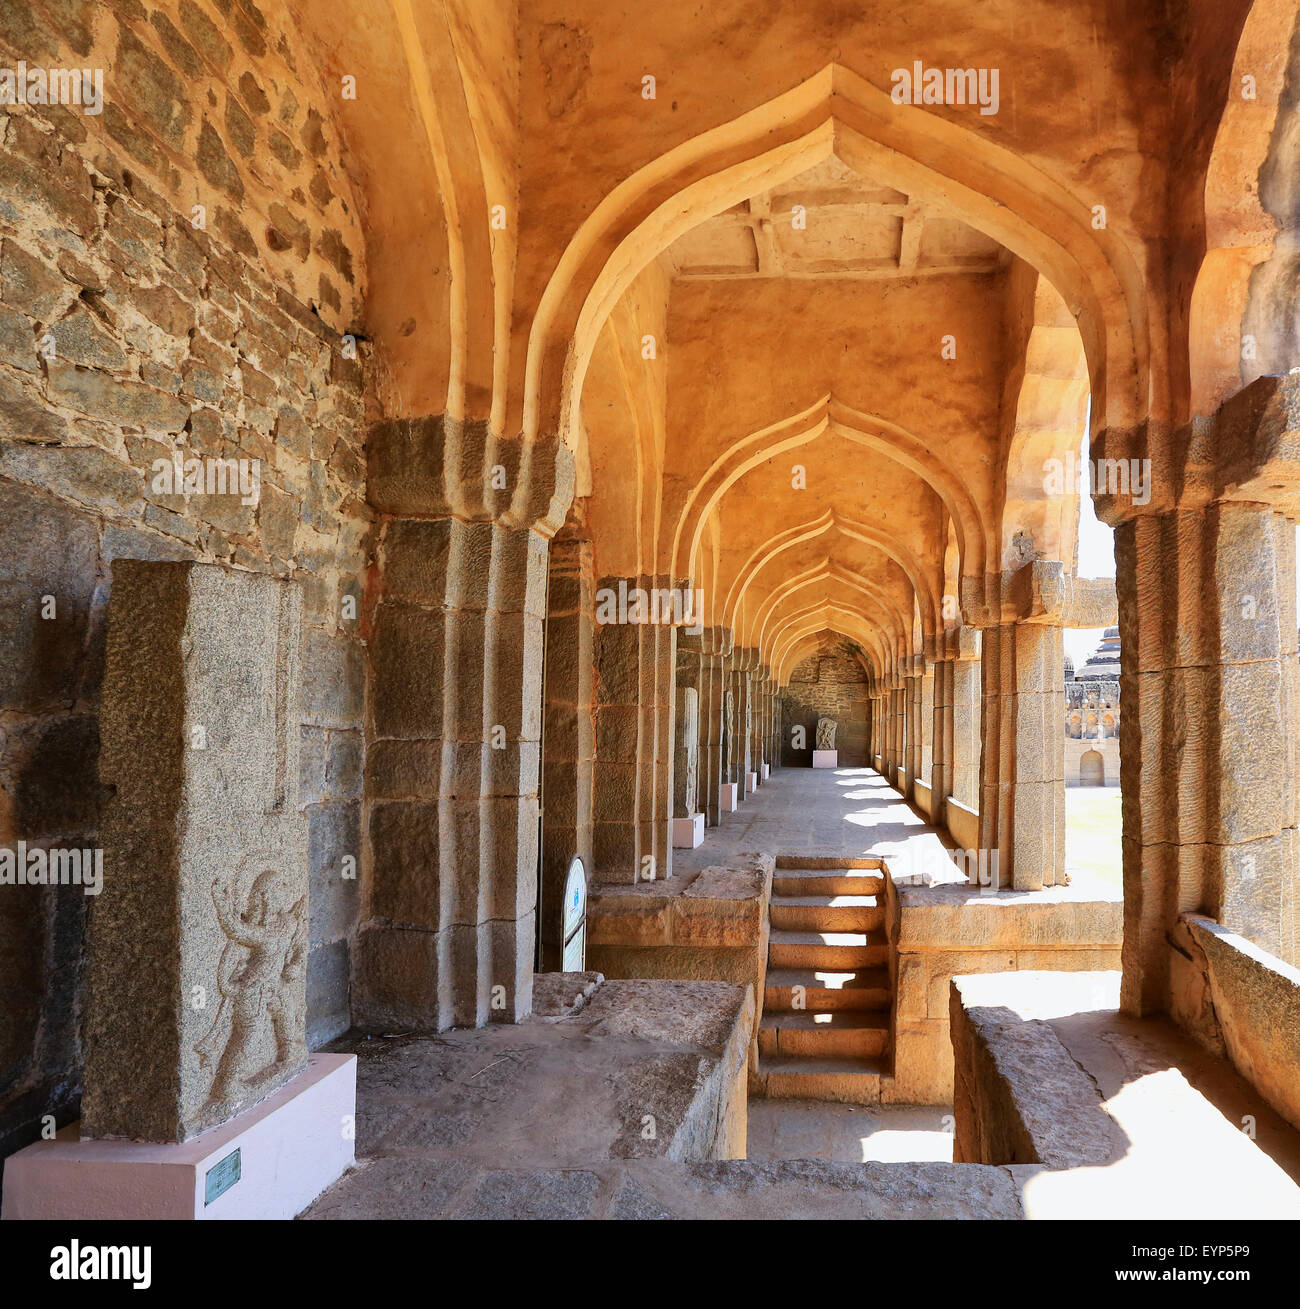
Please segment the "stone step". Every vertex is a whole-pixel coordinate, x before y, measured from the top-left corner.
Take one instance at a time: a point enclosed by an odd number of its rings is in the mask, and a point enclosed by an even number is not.
[[[831,869],[878,870],[883,868],[883,859],[875,856],[855,856],[804,854],[779,854],[776,859],[775,866],[777,870],[826,870]]]
[[[801,1010],[819,1012],[846,1010],[888,1010],[891,1006],[891,992],[888,968],[882,966],[843,972],[800,969],[769,969],[766,975],[764,1002],[764,1011],[795,1011],[796,996],[802,1000]],[[795,988],[804,988],[798,994]]]
[[[875,869],[829,871],[818,869],[789,869],[776,871],[773,878],[773,894],[784,896],[861,894],[883,897],[884,885],[882,873]]]
[[[789,1012],[765,1014],[761,1022],[758,1037],[758,1047],[761,1056],[814,1058],[869,1057],[883,1054],[889,1044],[889,1014],[848,1011],[831,1012]]]
[[[889,947],[883,930],[864,932],[798,932],[774,928],[770,933],[768,962],[770,968],[831,969],[838,971],[855,971],[860,968],[887,964]]]
[[[773,896],[770,905],[770,925],[775,928],[797,931],[866,931],[884,926],[884,909],[878,898],[870,895],[810,895],[788,896]]]
[[[808,1099],[857,1104],[879,1104],[881,1078],[888,1072],[884,1058],[845,1058],[823,1059],[787,1058],[779,1057],[759,1059],[759,1075],[767,1097],[779,1099]]]

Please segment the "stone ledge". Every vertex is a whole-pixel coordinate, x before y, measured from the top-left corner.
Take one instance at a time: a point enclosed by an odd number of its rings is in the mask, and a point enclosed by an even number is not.
[[[1176,1021],[1212,1053],[1227,1057],[1236,1068],[1290,1124],[1300,1128],[1300,1083],[1295,1072],[1300,1065],[1300,971],[1206,916],[1185,913],[1170,938],[1178,954],[1174,955],[1172,1012]]]
[[[744,1155],[747,1059],[754,1019],[753,987],[719,982],[627,979],[601,982],[580,1007],[566,1015],[446,1031],[436,1036],[413,1032],[371,1038],[354,1031],[330,1048],[358,1056],[356,1147],[358,1158],[438,1159],[443,1166],[471,1158],[484,1167],[579,1167],[619,1158],[705,1159]],[[561,1000],[572,1000],[592,975],[570,974]],[[643,1135],[646,1115],[654,1117],[654,1136]]]
[[[950,1023],[955,1065],[954,1114],[956,1121],[954,1157],[958,1162],[1012,1164],[1038,1163],[1061,1169],[1110,1163],[1124,1153],[1124,1138],[1102,1106],[1097,1085],[1068,1052],[1045,1019],[1098,1007],[1118,1005],[1118,975],[1111,975],[1111,995],[1099,996],[1088,974],[1019,972],[955,977],[951,982]]]
[[[1123,934],[1123,904],[1119,892],[1091,878],[1086,883],[1046,888],[1036,891],[999,891],[991,894],[967,883],[923,887],[900,887],[897,944],[899,951],[1004,949],[1120,947]]]
[[[440,1161],[379,1159],[357,1168],[301,1216],[306,1219],[386,1218],[571,1219],[869,1219],[1021,1219],[1020,1183],[1007,1168],[926,1162],[856,1164],[818,1160],[692,1162],[684,1164],[655,1161],[615,1162],[577,1169],[488,1169],[460,1160]]]
[[[673,879],[626,888],[607,884],[594,886],[588,902],[588,944],[596,946],[673,946],[752,948],[764,935],[774,861],[770,855],[741,856],[747,863],[706,867],[688,879]]]

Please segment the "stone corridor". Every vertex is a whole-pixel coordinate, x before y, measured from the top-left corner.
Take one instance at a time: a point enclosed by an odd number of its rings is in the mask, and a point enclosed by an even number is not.
[[[1213,1218],[1300,1214],[1300,640],[1296,545],[1300,511],[1300,0],[709,0],[4,0],[0,5],[0,1218],[58,1220],[486,1217]],[[1066,851],[1070,815],[1109,825],[1107,843]]]

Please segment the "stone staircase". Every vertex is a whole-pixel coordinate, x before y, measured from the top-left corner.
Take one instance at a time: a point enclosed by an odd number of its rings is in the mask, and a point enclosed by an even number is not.
[[[865,1104],[879,1102],[881,1077],[891,1071],[891,987],[884,904],[884,875],[880,860],[803,856],[777,857],[770,908],[770,935],[763,1017],[759,1028],[759,1079],[768,1097],[816,1099]]]

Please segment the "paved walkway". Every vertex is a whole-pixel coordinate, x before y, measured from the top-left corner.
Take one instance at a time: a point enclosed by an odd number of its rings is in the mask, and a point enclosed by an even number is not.
[[[743,853],[808,854],[854,857],[875,856],[887,859],[895,882],[911,879],[907,875],[929,872],[933,881],[964,880],[947,853],[948,844],[874,768],[825,769],[780,768],[716,828],[707,828],[702,846],[693,851],[674,851],[674,873],[684,873],[727,861],[732,856]]]

